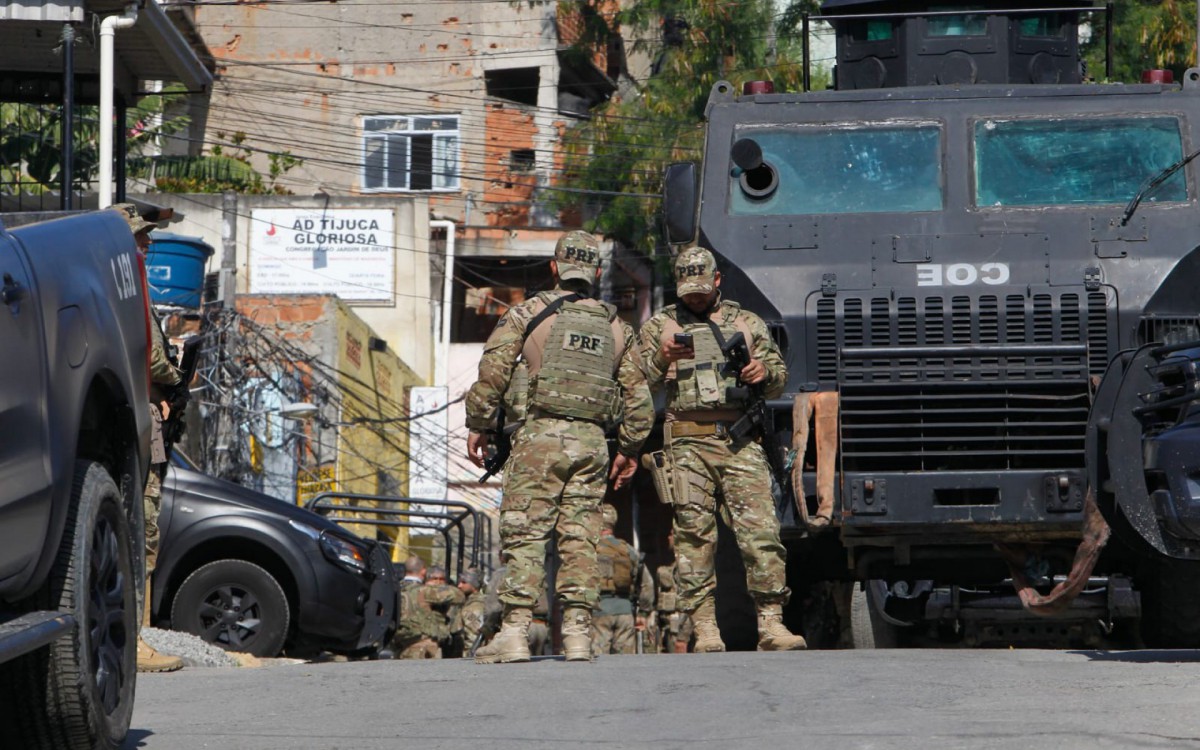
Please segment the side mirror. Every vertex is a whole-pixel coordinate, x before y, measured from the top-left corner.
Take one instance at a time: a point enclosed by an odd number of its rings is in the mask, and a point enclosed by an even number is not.
[[[668,165],[665,171],[663,189],[663,213],[668,243],[673,244],[689,243],[694,240],[696,233],[696,215],[698,188],[698,174],[696,162],[682,162]]]

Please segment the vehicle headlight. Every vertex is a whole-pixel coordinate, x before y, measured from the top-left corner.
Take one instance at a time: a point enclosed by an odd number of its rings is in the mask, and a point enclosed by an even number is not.
[[[367,553],[361,547],[328,532],[322,532],[320,536],[320,546],[327,558],[357,573],[366,573],[368,569]]]

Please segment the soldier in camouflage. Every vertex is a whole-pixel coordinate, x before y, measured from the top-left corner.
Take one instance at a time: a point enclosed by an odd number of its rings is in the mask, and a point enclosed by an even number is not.
[[[151,400],[148,406],[151,418],[151,465],[143,493],[145,544],[146,580],[142,627],[150,626],[150,593],[151,575],[155,568],[160,535],[157,523],[161,506],[161,481],[166,469],[167,455],[163,432],[163,423],[171,413],[166,390],[180,386],[181,376],[166,353],[168,344],[156,311],[147,299],[151,320],[150,343],[151,348],[150,389]],[[144,255],[151,246],[150,233],[157,225],[143,217],[133,203],[122,203],[110,207],[125,218],[135,239],[139,253]],[[139,636],[137,646],[137,667],[139,672],[170,672],[183,668],[183,661],[177,657],[160,654]]]
[[[590,619],[598,600],[596,549],[600,528],[599,506],[609,479],[617,488],[629,480],[636,469],[636,458],[655,418],[632,328],[617,317],[614,307],[589,297],[602,269],[598,241],[587,232],[573,231],[559,239],[550,267],[557,286],[507,310],[485,345],[477,380],[467,395],[468,458],[481,467],[498,408],[519,363],[523,360],[528,384],[525,420],[514,436],[512,455],[504,471],[500,526],[502,560],[508,568],[499,593],[504,605],[503,628],[494,640],[475,654],[480,663],[529,661],[527,636],[533,608],[545,582],[544,557],[550,535],[557,532],[557,548],[562,560],[555,589],[563,610],[563,649],[567,660],[591,660]],[[610,471],[605,429],[620,414],[616,456]]]
[[[658,596],[657,601],[660,624],[663,634],[662,645],[665,653],[687,653],[693,633],[691,620],[687,613],[680,610],[677,595],[677,588],[675,580],[676,567],[673,561],[670,565],[659,566],[656,572],[658,581]],[[668,549],[674,553],[674,534],[672,530],[668,535]]]
[[[605,503],[602,507],[602,529],[597,551],[600,582],[600,601],[592,622],[593,654],[636,654],[636,632],[645,629],[645,616],[653,607],[653,583],[645,573],[640,556],[632,545],[613,534],[618,518],[617,508]],[[637,601],[632,600],[636,589]]]
[[[782,606],[791,594],[785,583],[785,558],[772,498],[770,472],[762,446],[752,435],[735,442],[727,430],[743,413],[743,404],[733,399],[729,389],[737,384],[738,375],[745,384],[763,384],[768,398],[780,396],[788,378],[785,364],[762,319],[719,295],[721,277],[711,252],[698,246],[682,250],[674,264],[679,302],[654,315],[641,329],[640,339],[650,387],[666,391],[665,456],[675,514],[674,526],[679,608],[693,618],[697,653],[725,650],[715,618],[715,579],[716,515],[718,511],[735,536],[747,569],[747,585],[758,609],[759,650],[793,650],[806,648],[804,638],[790,633],[782,623]],[[723,343],[739,332],[744,336],[753,359],[738,373],[726,373]],[[691,335],[691,346],[676,340],[676,334]]]
[[[424,583],[407,577],[401,582],[401,611],[395,639],[400,659],[441,659],[444,650],[450,646],[454,634],[453,626],[461,622],[460,612],[465,600],[464,594],[457,588],[447,585],[445,569],[438,566],[433,566],[427,569]]]
[[[477,639],[486,621],[487,611],[485,595],[480,587],[481,582],[478,572],[470,570],[463,573],[459,578],[457,586],[464,596],[465,601],[460,611],[459,618],[465,653],[469,653],[470,649]]]

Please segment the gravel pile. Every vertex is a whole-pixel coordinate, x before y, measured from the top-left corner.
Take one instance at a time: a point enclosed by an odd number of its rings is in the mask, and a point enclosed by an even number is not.
[[[239,662],[223,650],[206,642],[197,636],[188,633],[154,628],[143,628],[140,633],[146,642],[160,652],[182,658],[188,667],[238,667]]]

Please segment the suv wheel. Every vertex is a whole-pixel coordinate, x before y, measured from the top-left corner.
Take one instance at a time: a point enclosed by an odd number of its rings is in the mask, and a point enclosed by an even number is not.
[[[132,717],[136,675],[137,608],[131,532],[120,491],[106,470],[96,462],[78,461],[75,466],[72,501],[63,540],[46,586],[25,605],[32,609],[55,610],[73,615],[77,624],[72,634],[8,664],[0,697],[7,718],[0,728],[0,747],[115,750],[126,738]]]
[[[227,651],[242,652],[261,657],[274,657],[282,650],[289,629],[290,613],[288,602],[283,589],[270,573],[256,564],[242,560],[227,559],[211,562],[199,568],[188,576],[175,595],[171,612],[172,627],[198,636]]]

